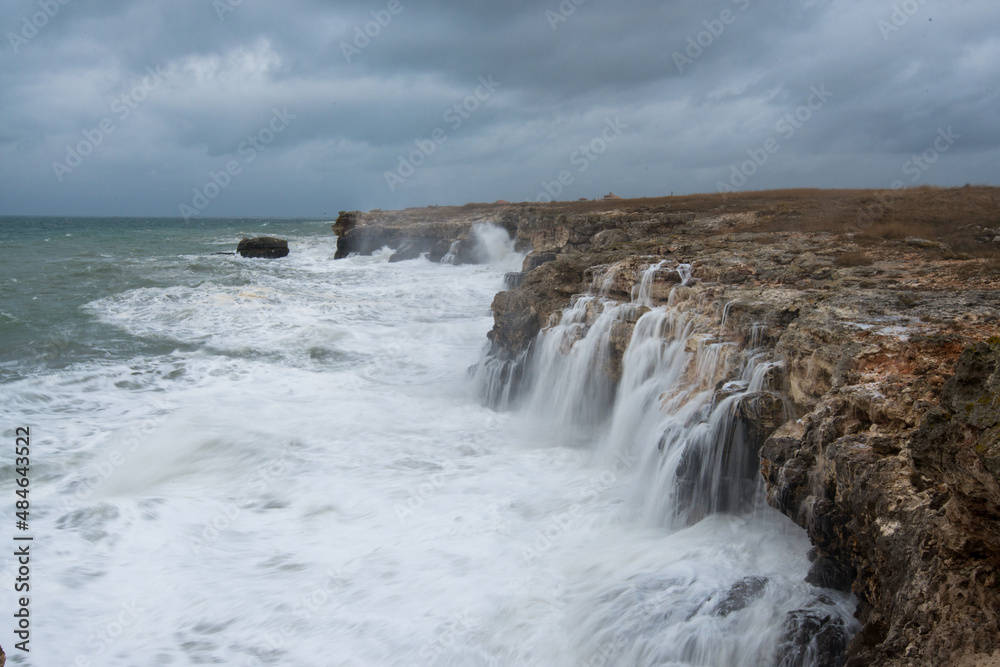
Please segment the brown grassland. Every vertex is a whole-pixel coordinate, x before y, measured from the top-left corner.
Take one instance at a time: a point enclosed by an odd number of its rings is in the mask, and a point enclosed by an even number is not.
[[[584,214],[623,210],[654,213],[679,212],[719,215],[733,213],[752,213],[752,221],[743,228],[724,232],[740,231],[762,233],[762,241],[784,233],[803,232],[830,233],[861,247],[876,247],[913,236],[945,244],[957,255],[986,260],[992,269],[1000,270],[1000,243],[992,241],[1000,232],[991,236],[987,230],[1000,228],[1000,187],[967,185],[953,188],[925,186],[895,190],[835,189],[790,189],[717,194],[698,194],[653,198],[559,202],[540,204],[528,202],[509,205],[521,207],[536,207],[550,214]],[[443,220],[460,211],[473,214],[509,204],[468,204],[461,207],[432,207],[421,209],[423,218],[437,210]]]

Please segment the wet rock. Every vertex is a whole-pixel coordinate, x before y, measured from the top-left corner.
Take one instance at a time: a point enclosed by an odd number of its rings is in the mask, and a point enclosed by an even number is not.
[[[752,446],[743,423],[738,420],[721,433],[718,441],[713,448],[702,448],[690,442],[681,455],[675,474],[675,502],[677,513],[689,523],[694,523],[713,513],[741,513],[751,508],[759,483],[759,461],[756,448]],[[658,446],[662,450],[667,446],[666,433]]]
[[[450,253],[454,241],[445,239],[441,239],[434,242],[430,247],[428,258],[431,262],[440,263],[444,257]]]
[[[509,272],[504,275],[503,281],[505,289],[509,290],[520,286],[523,282],[524,276],[524,272]]]
[[[615,382],[619,382],[623,373],[622,360],[635,328],[635,321],[622,320],[615,322],[612,326],[609,340],[611,351],[606,360],[604,370],[605,375]]]
[[[976,450],[983,464],[989,472],[995,479],[1000,480],[1000,426],[988,430],[981,434]]]
[[[270,259],[286,257],[289,253],[289,250],[287,241],[273,237],[258,237],[254,238],[245,238],[240,241],[237,248],[237,252],[242,256],[246,258],[266,258]]]
[[[813,564],[805,580],[809,583],[821,588],[827,588],[845,592],[849,591],[855,578],[855,573],[852,568],[835,559],[818,553],[815,548],[810,554],[813,559]]]
[[[760,392],[744,396],[737,405],[737,416],[741,421],[745,430],[746,446],[756,454],[771,435],[783,424],[788,420],[788,412],[784,402],[780,396],[771,392]]]
[[[789,612],[785,617],[784,632],[778,651],[778,663],[780,667],[842,667],[845,663],[844,653],[848,642],[847,630],[843,621],[840,617],[819,609],[805,609]]]
[[[816,547],[809,582],[842,590],[848,582],[860,600],[858,618],[864,625],[847,650],[848,665],[952,664],[959,656],[994,651],[1000,644],[998,618],[985,610],[1000,607],[1000,531],[1000,486],[990,467],[992,449],[991,430],[979,428],[995,420],[989,408],[997,371],[996,340],[969,346],[956,361],[954,377],[942,386],[940,407],[918,398],[930,390],[918,380],[897,385],[884,380],[877,391],[850,386],[831,392],[799,421],[783,425],[766,442],[761,452],[768,502],[804,526]],[[975,603],[963,602],[957,581],[975,590]],[[914,353],[914,362],[927,363],[927,351]],[[951,345],[943,339],[925,343],[929,347]]]
[[[583,280],[586,261],[579,257],[560,257],[524,274],[521,285],[513,289],[501,292],[495,296],[491,307],[494,315],[494,327],[487,336],[503,359],[514,359],[527,349],[542,327],[549,325],[551,317],[567,305],[572,295],[585,291]]]
[[[424,253],[429,253],[433,244],[430,240],[426,239],[415,240],[411,239],[406,239],[399,247],[389,259],[390,264],[419,258]]]
[[[555,261],[558,256],[552,252],[546,252],[544,253],[532,253],[527,256],[523,263],[522,271],[526,273],[531,271],[546,263]]]
[[[361,211],[349,211],[351,212],[340,211],[337,219],[332,227],[335,234],[339,236],[343,236],[356,227],[361,216]]]
[[[477,245],[473,239],[460,239],[457,243],[453,252],[454,256],[452,262],[454,265],[473,264],[478,264],[487,261],[485,257],[480,255]]]
[[[762,597],[769,579],[763,577],[751,576],[743,579],[730,587],[717,605],[714,611],[715,615],[723,617],[746,608],[751,602]]]

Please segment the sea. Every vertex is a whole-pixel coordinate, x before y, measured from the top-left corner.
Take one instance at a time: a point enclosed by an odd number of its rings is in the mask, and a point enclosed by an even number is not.
[[[710,451],[726,430],[710,392],[681,371],[694,353],[678,343],[692,327],[663,305],[640,318],[619,387],[602,385],[586,367],[609,327],[586,320],[596,307],[611,318],[629,315],[595,295],[583,298],[542,339],[517,400],[489,400],[500,379],[486,371],[492,299],[523,259],[501,229],[477,228],[484,264],[455,266],[418,259],[390,264],[391,250],[334,261],[336,241],[328,220],[73,218],[0,218],[0,403],[3,618],[0,637],[9,664],[48,667],[207,665],[357,666],[810,665],[821,659],[814,647],[795,653],[789,643],[809,613],[848,636],[857,630],[852,596],[807,585],[809,542],[803,530],[756,498],[746,505],[705,502],[693,513],[677,467],[691,443]],[[274,261],[229,255],[241,237],[276,236],[289,240],[290,256]],[[715,354],[745,368],[742,391],[760,387],[762,362]],[[28,591],[14,592],[20,565],[12,554],[30,544]],[[28,598],[28,652],[16,648],[21,596]],[[30,432],[30,465],[23,469],[14,453],[20,428]]]

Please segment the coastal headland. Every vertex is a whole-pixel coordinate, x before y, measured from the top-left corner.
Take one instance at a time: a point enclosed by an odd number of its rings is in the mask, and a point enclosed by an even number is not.
[[[506,204],[341,213],[335,225],[338,258],[392,247],[394,262],[426,256],[459,264],[481,261],[472,230],[484,222],[506,229],[526,258],[521,272],[507,275],[507,288],[493,299],[494,326],[489,335],[489,354],[516,378],[541,330],[558,322],[575,295],[590,293],[629,302],[644,274],[652,276],[650,303],[686,311],[699,328],[740,347],[761,346],[782,361],[771,393],[744,399],[742,411],[770,505],[805,528],[814,546],[809,581],[817,586],[854,591],[861,630],[832,665],[1000,665],[1000,188],[968,187],[891,190],[790,190],[625,200]],[[604,374],[617,382],[635,322],[621,321],[612,332]]]

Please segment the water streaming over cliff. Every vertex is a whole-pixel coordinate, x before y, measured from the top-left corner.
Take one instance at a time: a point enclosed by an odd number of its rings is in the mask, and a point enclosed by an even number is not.
[[[670,263],[664,260],[639,273],[628,304],[606,298],[615,277],[609,274],[594,276],[593,294],[579,296],[561,313],[558,323],[542,331],[528,353],[512,363],[489,360],[479,366],[478,377],[486,400],[517,408],[522,431],[541,442],[582,448],[595,468],[609,471],[608,484],[622,495],[613,520],[662,532],[663,541],[655,550],[657,563],[636,570],[581,618],[581,627],[603,643],[601,664],[735,665],[809,665],[855,629],[847,598],[803,584],[808,546],[800,532],[764,503],[756,443],[747,428],[757,401],[780,411],[784,402],[770,390],[771,379],[782,363],[759,346],[761,330],[757,326],[746,347],[721,335],[715,314],[719,304],[695,302],[684,290],[692,275],[689,264],[669,266],[680,279],[663,306],[653,307],[652,285]],[[809,637],[802,624],[827,627],[827,637]],[[616,337],[628,339],[619,367],[615,358]]]

